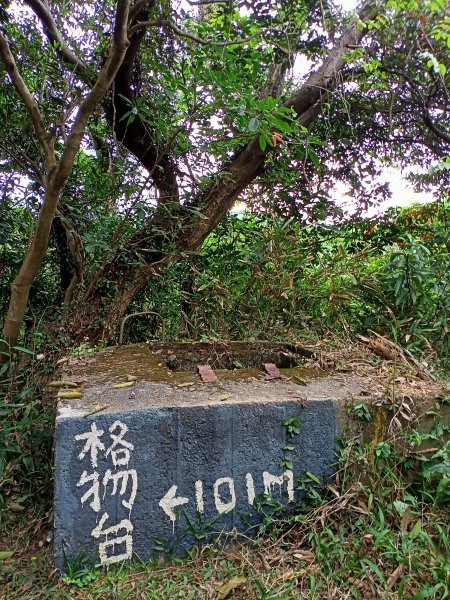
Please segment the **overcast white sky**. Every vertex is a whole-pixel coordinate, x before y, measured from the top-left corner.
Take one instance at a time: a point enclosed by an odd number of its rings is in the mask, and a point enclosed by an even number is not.
[[[424,193],[416,193],[411,186],[402,176],[398,170],[390,168],[385,171],[381,182],[389,182],[392,193],[392,197],[389,201],[385,202],[378,207],[369,210],[367,214],[370,216],[381,210],[385,210],[390,207],[397,206],[406,206],[415,203],[420,203],[429,202],[433,200],[430,194]],[[336,0],[336,3],[341,5],[346,10],[354,10],[359,3],[355,0]],[[345,195],[346,191],[344,186],[337,186],[336,192],[341,195]]]

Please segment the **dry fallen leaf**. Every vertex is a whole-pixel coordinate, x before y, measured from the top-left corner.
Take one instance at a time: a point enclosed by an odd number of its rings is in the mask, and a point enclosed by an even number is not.
[[[47,387],[52,388],[61,388],[65,387],[72,388],[77,388],[78,386],[79,385],[75,382],[66,380],[60,380],[56,381],[52,381],[47,384]]]
[[[116,389],[128,388],[129,387],[134,385],[135,381],[125,381],[127,382],[123,382],[115,384],[112,387]]]
[[[13,512],[21,512],[25,510],[25,507],[22,505],[12,501],[8,503],[8,509]]]
[[[293,579],[294,577],[298,576],[302,576],[308,571],[305,569],[301,569],[297,571],[289,570],[284,571],[281,575],[276,578],[273,583],[275,584],[280,583],[284,583]]]
[[[315,558],[315,553],[308,551],[304,550],[306,551],[300,551],[293,554],[294,558],[305,561],[313,561]]]
[[[82,396],[82,392],[78,390],[76,391],[59,392],[56,397],[63,399],[72,399],[81,398]]]
[[[413,517],[410,507],[407,507],[404,512],[402,518],[401,517],[400,529],[402,532],[406,532],[411,521]]]
[[[217,600],[225,600],[230,594],[233,590],[242,586],[246,582],[247,578],[244,576],[236,576],[231,578],[219,588],[217,598]]]
[[[85,417],[87,417],[98,413],[110,407],[107,405],[102,406],[98,405],[96,405],[88,412],[83,415]]]
[[[388,588],[392,588],[395,585],[402,574],[404,566],[403,564],[400,564],[393,572],[388,579],[387,583],[388,587]]]

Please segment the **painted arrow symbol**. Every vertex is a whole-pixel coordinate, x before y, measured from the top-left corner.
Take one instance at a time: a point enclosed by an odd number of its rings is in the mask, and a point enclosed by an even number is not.
[[[183,505],[188,503],[189,499],[185,497],[176,497],[177,490],[177,486],[173,485],[159,502],[159,505],[174,524],[176,519],[176,515],[173,510],[177,506]]]

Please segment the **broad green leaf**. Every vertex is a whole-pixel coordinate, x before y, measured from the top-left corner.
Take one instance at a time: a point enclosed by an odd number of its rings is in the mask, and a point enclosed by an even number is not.
[[[410,530],[409,537],[412,539],[416,539],[421,532],[422,530],[422,524],[420,518],[415,524],[411,531]]]
[[[14,350],[28,354],[33,355],[36,353],[32,351],[27,348],[20,346],[14,346],[13,349]]]
[[[309,158],[310,158],[316,168],[320,168],[320,161],[315,151],[312,147],[308,147],[308,150],[307,150]]]
[[[267,144],[266,136],[263,134],[262,133],[259,137],[259,143],[260,147],[263,152],[266,150]]]

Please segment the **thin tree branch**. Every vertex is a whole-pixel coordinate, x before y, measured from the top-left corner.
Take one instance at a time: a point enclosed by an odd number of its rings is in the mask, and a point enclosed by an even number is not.
[[[129,28],[129,35],[132,35],[136,31],[149,27],[168,27],[181,37],[190,39],[202,45],[207,45],[219,47],[223,47],[247,43],[258,36],[256,33],[246,38],[223,42],[216,42],[205,40],[197,36],[179,28],[175,23],[167,19],[159,19],[155,20],[149,20],[140,22]]]
[[[81,103],[56,172],[52,182],[55,188],[60,188],[68,176],[76,153],[78,152],[88,119],[97,104],[105,95],[119,69],[129,44],[127,33],[127,29],[130,0],[118,0],[112,46],[108,57],[100,73],[94,86]]]
[[[55,166],[55,158],[53,148],[53,143],[47,131],[42,115],[36,102],[19,72],[14,58],[11,52],[7,40],[0,31],[0,55],[12,82],[25,105],[32,121],[37,138],[43,150],[45,159],[45,166],[47,171]]]
[[[179,193],[175,162],[169,154],[162,155],[156,142],[157,137],[153,129],[148,123],[144,123],[139,116],[131,123],[122,118],[136,99],[138,92],[133,83],[136,74],[142,68],[137,59],[138,54],[142,43],[145,38],[146,30],[143,28],[130,35],[130,43],[120,68],[114,80],[113,93],[107,107],[107,117],[113,128],[117,140],[138,158],[142,166],[152,173],[152,177],[160,194],[160,199],[165,198],[169,202],[179,203]],[[149,20],[151,11],[154,7],[154,0],[148,0],[144,2],[136,2],[133,9],[141,8],[129,22],[131,26],[140,21]],[[156,163],[159,167],[154,169]]]
[[[133,20],[138,14],[141,11],[148,8],[154,4],[154,0],[136,0],[136,1],[133,6],[130,10],[129,15],[129,22],[131,23]]]
[[[233,0],[201,0],[195,1],[187,0],[189,5],[194,6],[198,6],[216,4],[229,4],[233,2]]]
[[[62,59],[66,63],[74,68],[74,72],[79,75],[85,76],[87,69],[86,64],[80,59],[69,49],[62,36],[53,18],[46,0],[25,0],[30,7],[42,23],[46,36],[54,47],[57,53]]]
[[[438,137],[446,143],[450,144],[450,135],[442,130],[434,123],[428,110],[424,110],[423,120],[425,125]]]

